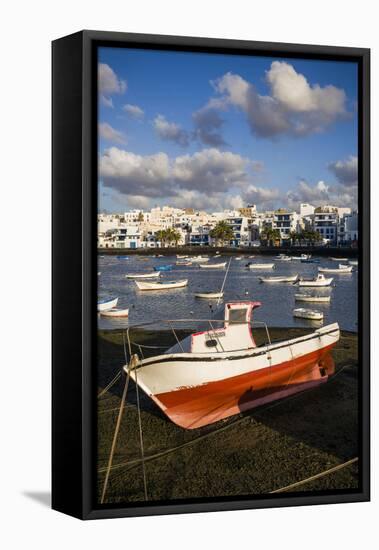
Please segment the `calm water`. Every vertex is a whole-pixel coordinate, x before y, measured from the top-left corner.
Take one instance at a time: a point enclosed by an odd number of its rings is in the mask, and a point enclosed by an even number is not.
[[[283,262],[275,261],[276,269],[253,271],[245,267],[247,261],[272,262],[274,257],[265,256],[254,259],[245,258],[238,262],[233,256],[224,290],[224,300],[216,311],[216,299],[211,302],[193,297],[195,292],[219,291],[225,274],[225,270],[205,270],[198,267],[174,266],[171,272],[162,273],[159,281],[169,280],[188,279],[188,287],[163,291],[139,291],[134,281],[125,277],[126,273],[152,272],[155,266],[167,264],[175,264],[178,258],[167,256],[163,258],[132,256],[127,259],[120,259],[115,256],[98,256],[98,271],[102,273],[98,278],[98,294],[100,298],[119,296],[118,308],[129,307],[129,319],[109,319],[98,316],[98,326],[102,329],[110,329],[164,319],[203,318],[223,318],[223,308],[225,301],[231,301],[240,299],[261,301],[263,306],[255,311],[255,320],[266,322],[268,326],[276,326],[319,327],[322,323],[292,318],[292,312],[295,307],[306,307],[324,312],[324,325],[337,321],[342,329],[357,331],[357,290],[358,278],[357,267],[353,267],[353,273],[331,275],[335,278],[331,287],[317,289],[303,288],[288,283],[276,284],[260,283],[258,277],[297,274],[306,278],[316,275],[318,266],[337,267],[339,263],[322,258],[320,264],[306,264],[299,261]],[[295,302],[294,293],[314,292],[325,295],[332,295],[330,303],[317,303]],[[222,261],[229,261],[229,257],[224,257]],[[216,261],[219,262],[222,256],[217,256]]]

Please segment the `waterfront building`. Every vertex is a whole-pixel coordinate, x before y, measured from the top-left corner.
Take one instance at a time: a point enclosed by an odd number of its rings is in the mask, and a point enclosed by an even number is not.
[[[227,218],[226,221],[230,228],[232,229],[234,236],[229,245],[238,247],[241,246],[249,246],[250,240],[250,231],[249,218],[242,216],[237,216],[233,215],[233,216]]]
[[[272,229],[279,231],[281,240],[286,240],[290,239],[290,233],[293,232],[298,231],[299,223],[299,215],[294,211],[289,211],[285,209],[279,209],[274,212],[274,214],[271,225]]]
[[[337,240],[339,245],[350,245],[358,241],[358,212],[355,211],[344,215],[339,221],[338,232]]]
[[[337,230],[339,218],[338,214],[338,210],[336,207],[328,206],[323,206],[315,209],[312,219],[313,221],[313,230],[318,232],[323,240],[324,244],[336,244],[337,240]]]
[[[98,246],[101,248],[129,248],[133,249],[140,248],[141,244],[141,236],[140,231],[138,225],[134,224],[132,225],[120,224],[119,227],[107,230],[101,237],[100,242],[98,239]]]

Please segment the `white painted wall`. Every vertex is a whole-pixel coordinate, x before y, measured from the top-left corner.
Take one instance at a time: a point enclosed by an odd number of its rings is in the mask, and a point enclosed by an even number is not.
[[[114,520],[83,523],[52,511],[38,501],[46,499],[50,481],[50,145],[50,40],[84,28],[124,31],[369,47],[373,47],[373,151],[378,150],[378,41],[376,4],[370,0],[335,2],[323,0],[310,4],[301,0],[250,2],[243,0],[194,0],[185,3],[174,0],[146,1],[103,0],[52,2],[37,0],[30,2],[15,0],[2,5],[2,70],[1,103],[2,198],[3,228],[12,227],[12,239],[5,239],[3,250],[2,288],[3,330],[2,359],[2,437],[9,440],[1,454],[2,468],[1,500],[2,538],[4,547],[12,549],[66,550],[70,548],[110,549],[117,548],[166,550],[204,548],[230,549],[243,548],[306,550],[374,548],[378,537],[378,435],[378,398],[373,401],[374,458],[373,463],[374,499],[372,503]],[[19,218],[29,219],[31,206],[33,210],[33,231],[39,235],[39,245],[43,253],[37,255],[32,247],[15,252],[13,242],[24,242],[24,224],[14,224],[14,210]],[[378,328],[378,286],[373,284],[374,328]],[[373,211],[378,211],[378,185],[372,185]],[[372,182],[378,182],[377,155],[373,155]],[[379,255],[373,254],[373,273],[379,273]],[[377,375],[374,368],[374,396],[378,395]],[[34,492],[41,494],[38,499],[26,495]],[[377,342],[373,339],[374,353],[378,353]],[[33,309],[33,323],[28,315]]]

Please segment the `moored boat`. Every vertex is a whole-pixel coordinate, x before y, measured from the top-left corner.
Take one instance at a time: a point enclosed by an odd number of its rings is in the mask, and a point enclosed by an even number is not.
[[[358,266],[358,260],[349,260],[349,262],[348,263],[353,266]]]
[[[160,276],[160,271],[154,271],[156,272],[140,273],[136,273],[126,274],[125,277],[129,279],[147,279],[156,278]]]
[[[139,290],[147,291],[152,290],[164,290],[185,287],[188,283],[188,279],[183,280],[172,281],[152,282],[144,282],[136,280],[135,282]]]
[[[291,257],[287,255],[283,254],[280,254],[274,258],[276,259],[274,260],[279,261],[291,261]]]
[[[118,302],[118,297],[110,299],[108,298],[98,300],[97,307],[98,312],[103,312],[111,309],[116,307]]]
[[[202,293],[195,293],[194,296],[198,298],[209,299],[220,299],[223,297],[224,293],[222,292],[204,292]]]
[[[181,255],[177,254],[176,257],[179,259],[183,259],[188,258],[188,255]]]
[[[221,269],[225,267],[227,262],[223,262],[221,263],[215,263],[203,264],[199,264],[199,267],[205,269]]]
[[[347,265],[339,264],[338,268],[319,267],[318,270],[321,273],[331,273],[335,274],[344,273],[351,273],[353,269],[353,266],[349,265]]]
[[[339,257],[341,258],[335,257],[331,257],[329,258],[331,261],[342,262],[348,261],[348,258]]]
[[[323,312],[318,311],[316,310],[312,310],[304,308],[298,308],[293,310],[293,316],[297,318],[301,318],[309,320],[315,320],[319,321],[323,319]]]
[[[173,265],[171,264],[166,264],[168,265],[155,266],[154,269],[156,271],[171,271],[173,267]]]
[[[274,267],[274,263],[253,263],[251,262],[246,266],[250,269],[273,269]]]
[[[286,276],[265,277],[259,277],[260,282],[269,283],[292,283],[296,282],[298,278],[298,274],[294,274],[296,275]]]
[[[162,354],[144,359],[134,353],[124,369],[139,386],[160,408],[172,421],[183,428],[192,429],[211,424],[217,421],[267,403],[325,383],[334,371],[334,364],[331,352],[340,337],[339,327],[337,323],[320,328],[309,334],[286,340],[257,346],[251,328],[253,310],[260,306],[260,302],[228,302],[225,307],[225,314],[220,328],[214,328],[215,319],[209,321],[210,330],[192,333]],[[175,321],[169,320],[168,324],[172,327]]]
[[[331,299],[330,295],[326,296],[320,296],[307,294],[303,294],[297,293],[299,294],[295,294],[295,301],[312,302],[329,303]]]
[[[183,259],[185,260],[180,260],[176,261],[175,265],[180,266],[191,266],[192,264],[193,263],[189,260],[187,260]]]
[[[299,256],[291,256],[291,259],[295,261],[307,260],[311,259],[311,255],[309,254],[302,254]]]
[[[323,287],[330,286],[333,280],[333,278],[327,278],[321,273],[319,273],[315,278],[311,279],[301,279],[298,281],[298,285],[300,286],[307,287],[305,286],[312,287]]]
[[[104,311],[100,312],[101,315],[107,317],[128,317],[129,315],[129,309],[112,308],[111,310]]]
[[[208,262],[209,260],[209,258],[205,256],[204,257],[200,256],[195,256],[191,258],[191,262],[196,263],[201,263]]]

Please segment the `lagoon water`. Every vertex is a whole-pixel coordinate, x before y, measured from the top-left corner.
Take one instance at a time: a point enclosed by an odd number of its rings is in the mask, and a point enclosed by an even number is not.
[[[261,283],[258,276],[274,276],[296,274],[306,278],[316,276],[318,266],[338,267],[338,263],[322,257],[319,264],[308,264],[297,261],[285,262],[275,261],[275,269],[263,270],[250,270],[245,267],[248,261],[263,263],[274,262],[274,256],[257,256],[253,259],[244,256],[239,262],[235,256],[218,256],[214,259],[210,257],[210,262],[228,261],[232,258],[224,290],[224,298],[216,309],[216,300],[210,301],[196,298],[193,293],[200,292],[219,291],[225,275],[225,269],[210,270],[202,269],[197,265],[189,267],[174,265],[172,271],[161,273],[159,281],[170,280],[188,279],[188,286],[183,288],[157,291],[139,291],[134,280],[125,278],[126,273],[152,272],[159,265],[174,264],[178,259],[174,256],[157,257],[133,255],[125,259],[110,255],[98,257],[98,297],[119,297],[118,308],[129,308],[129,319],[98,317],[98,328],[103,329],[125,328],[132,325],[156,321],[155,328],[168,328],[159,322],[160,319],[222,319],[225,301],[248,300],[261,301],[263,306],[255,310],[254,320],[263,321],[270,327],[306,327],[313,328],[337,321],[342,329],[356,332],[358,328],[357,324],[358,298],[358,268],[354,266],[352,274],[333,274],[334,280],[331,287],[321,288],[304,288],[285,283],[275,284]],[[324,315],[323,323],[294,318],[292,313],[294,308],[303,307],[323,311]],[[295,301],[294,294],[309,292],[331,296],[331,303],[309,303]],[[187,324],[180,323],[174,326],[182,327]]]

